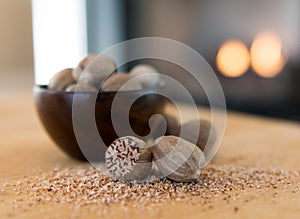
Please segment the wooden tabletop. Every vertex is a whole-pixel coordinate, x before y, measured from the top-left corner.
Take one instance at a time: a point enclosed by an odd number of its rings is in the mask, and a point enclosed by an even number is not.
[[[23,211],[13,208],[13,203],[20,199],[24,198],[24,194],[17,194],[11,190],[4,191],[3,185],[12,182],[18,181],[22,182],[25,176],[35,175],[37,169],[43,172],[50,171],[54,166],[67,167],[83,164],[69,158],[59,150],[49,138],[39,123],[35,110],[32,95],[28,92],[0,99],[0,114],[1,118],[0,131],[0,218],[69,218],[72,210],[62,204],[58,205],[44,204],[41,211],[41,206],[32,206],[28,211]],[[286,170],[300,171],[300,125],[295,123],[249,115],[229,112],[227,119],[227,126],[223,142],[213,163],[220,166],[229,164],[239,166],[245,166],[259,165],[263,167],[274,167]],[[117,218],[150,218],[154,217],[165,218],[214,218],[218,217],[229,218],[299,218],[300,214],[300,178],[298,177],[287,187],[277,189],[276,196],[268,190],[264,192],[253,189],[246,192],[233,191],[241,195],[233,202],[227,203],[216,201],[211,208],[189,205],[184,203],[172,204],[166,204],[158,207],[157,215],[131,208],[125,212],[117,205],[111,206],[106,216],[112,215]],[[91,218],[100,217],[85,207],[82,211],[80,218]],[[249,197],[256,197],[248,202],[243,201]]]

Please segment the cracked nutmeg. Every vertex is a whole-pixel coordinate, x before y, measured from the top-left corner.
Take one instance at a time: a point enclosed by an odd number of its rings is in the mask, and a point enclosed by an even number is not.
[[[174,136],[164,136],[157,139],[154,144],[152,150],[154,161],[157,166],[162,174],[166,176],[170,179],[177,182],[189,182],[198,179],[201,173],[202,167],[205,161],[205,157],[203,153],[200,148],[193,144],[181,138]]]
[[[105,155],[106,166],[108,170],[112,175],[115,179],[127,181],[144,180],[148,176],[151,171],[152,167],[152,154],[149,148],[146,147],[146,143],[142,140],[139,139],[132,136],[125,136],[127,137],[122,137],[115,140],[107,149]]]

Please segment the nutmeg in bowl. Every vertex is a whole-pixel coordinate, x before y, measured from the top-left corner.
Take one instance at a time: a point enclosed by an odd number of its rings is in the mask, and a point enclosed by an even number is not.
[[[113,59],[103,54],[99,55],[90,54],[78,63],[77,67],[73,68],[67,68],[55,74],[50,80],[48,86],[35,86],[34,91],[35,101],[39,117],[44,127],[50,136],[61,149],[70,156],[76,159],[94,161],[104,161],[106,148],[115,140],[120,137],[134,134],[138,136],[146,136],[154,139],[165,133],[158,133],[162,131],[151,130],[149,124],[151,116],[157,114],[165,115],[164,108],[167,103],[167,99],[157,93],[159,77],[149,78],[146,73],[149,71],[154,71],[153,68],[143,66],[137,66],[132,73],[117,72],[117,65]],[[155,126],[162,127],[161,120],[157,120]],[[153,79],[156,79],[153,84],[148,81]],[[140,76],[138,81],[136,75]],[[117,104],[114,103],[117,98]],[[145,87],[141,85],[149,85]]]
[[[141,90],[133,90],[117,92],[116,91],[84,92],[75,92],[57,91],[49,90],[47,86],[34,86],[34,93],[35,103],[39,117],[45,129],[54,142],[67,154],[71,157],[80,160],[87,160],[79,146],[74,132],[72,116],[72,103],[76,94],[76,103],[78,107],[86,107],[86,103],[96,96],[95,109],[95,119],[97,130],[103,141],[104,145],[99,145],[98,143],[89,132],[89,127],[81,127],[80,132],[80,137],[87,143],[80,147],[87,147],[90,154],[89,159],[96,161],[104,161],[106,148],[116,139],[122,136],[117,135],[111,120],[111,109],[114,98],[117,94],[122,103],[126,105],[128,100],[133,98],[137,98],[135,102],[131,105],[129,115],[129,121],[132,129],[138,136],[145,136],[150,133],[149,120],[152,115],[157,114],[164,114],[164,109],[167,102],[165,98],[153,92],[146,93]],[[132,134],[125,127],[122,131],[123,136]],[[121,106],[118,110],[123,114]]]

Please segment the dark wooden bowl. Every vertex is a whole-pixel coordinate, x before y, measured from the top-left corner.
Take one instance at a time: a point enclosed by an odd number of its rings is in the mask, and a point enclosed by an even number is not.
[[[35,103],[39,117],[43,125],[47,132],[56,144],[67,154],[73,158],[80,160],[86,160],[86,158],[82,152],[77,142],[73,128],[72,115],[72,105],[75,93],[73,92],[59,92],[47,90],[47,87],[35,86],[34,91]],[[99,92],[98,94],[92,93],[76,93],[77,104],[81,107],[85,107],[87,102],[93,95],[97,95],[95,106],[95,119],[99,135],[100,135],[103,140],[104,144],[100,145],[94,140],[89,131],[89,127],[81,127],[80,134],[86,143],[84,147],[88,147],[90,155],[88,157],[89,160],[98,161],[103,161],[106,147],[112,143],[116,138],[121,137],[116,134],[111,118],[111,108],[116,92]],[[132,129],[138,136],[147,136],[150,132],[150,128],[148,124],[150,117],[155,114],[163,114],[166,103],[166,99],[158,94],[152,93],[142,94],[142,91],[125,91],[117,93],[119,94],[122,100],[122,104],[126,104],[128,97],[139,97],[131,106],[129,114],[129,121]],[[122,132],[123,136],[127,135],[126,128]],[[122,113],[122,107],[120,107],[120,116]]]

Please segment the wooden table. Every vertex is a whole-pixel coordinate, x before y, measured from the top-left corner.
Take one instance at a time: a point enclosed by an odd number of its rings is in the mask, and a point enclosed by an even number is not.
[[[0,99],[0,113],[1,117],[0,130],[0,186],[7,182],[22,181],[24,177],[34,174],[34,170],[39,169],[44,172],[50,171],[55,166],[67,167],[79,164],[62,153],[48,137],[41,127],[35,112],[32,96],[29,92]],[[222,144],[214,162],[220,165],[232,164],[237,165],[252,165],[257,164],[267,167],[274,166],[286,170],[300,170],[300,126],[296,123],[230,112],[227,118],[227,128]],[[216,202],[214,207],[210,209],[192,206],[182,203],[171,205],[167,204],[159,207],[159,214],[155,217],[166,218],[214,218],[218,217],[229,218],[300,218],[300,195],[299,191],[300,179],[296,178],[289,187],[283,190],[279,189],[276,198],[272,194],[264,193],[258,194],[257,190],[249,191],[234,202],[225,204]],[[29,211],[25,212],[12,209],[12,203],[23,196],[10,191],[0,193],[0,218],[68,218],[72,211],[63,205],[44,204],[43,209],[33,206]],[[115,217],[126,218],[150,218],[154,217],[148,212],[140,212],[132,208],[127,212],[122,212],[118,206],[113,206],[110,210]],[[87,218],[96,218],[87,207],[83,210]],[[244,202],[244,198],[255,196],[255,200]],[[234,211],[235,206],[239,206],[238,212]]]

